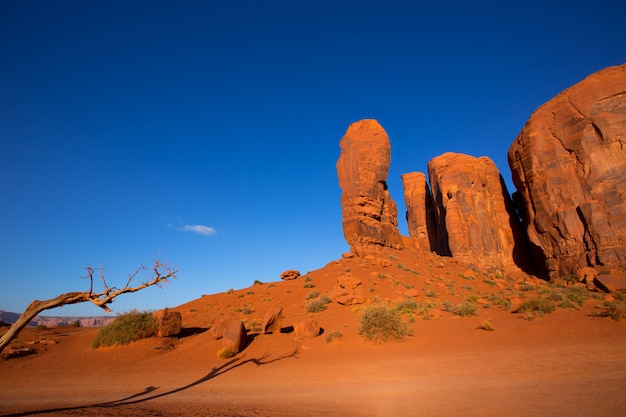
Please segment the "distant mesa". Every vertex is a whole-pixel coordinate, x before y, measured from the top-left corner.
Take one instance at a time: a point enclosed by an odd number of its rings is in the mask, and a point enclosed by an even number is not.
[[[511,197],[497,168],[491,159],[455,153],[447,153],[434,158],[428,163],[428,174],[413,172],[402,175],[409,237],[400,236],[397,226],[397,209],[386,188],[391,149],[388,135],[376,120],[361,120],[350,125],[340,143],[341,151],[337,165],[339,183],[342,190],[341,200],[344,236],[353,256],[364,256],[377,253],[384,249],[401,249],[408,246],[455,258],[467,264],[518,273],[522,271],[552,280],[573,274],[584,268],[626,269],[626,99],[626,64],[599,71],[558,95],[535,111],[509,150],[508,158],[516,190]]]

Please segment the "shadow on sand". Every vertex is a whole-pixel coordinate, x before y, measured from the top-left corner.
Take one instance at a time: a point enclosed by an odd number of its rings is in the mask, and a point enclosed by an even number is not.
[[[289,358],[297,357],[297,349],[291,353],[283,355],[273,359],[268,359],[268,354],[258,358],[243,359],[245,356],[235,358],[220,366],[212,368],[208,374],[201,378],[186,385],[166,392],[149,395],[159,389],[159,387],[149,386],[142,391],[121,399],[105,402],[76,406],[54,408],[0,415],[0,417],[18,417],[49,413],[53,413],[78,410],[85,410],[93,408],[108,408],[121,407],[138,404],[146,402],[178,393],[199,385],[211,380],[236,368],[251,363],[257,366],[261,366]]]

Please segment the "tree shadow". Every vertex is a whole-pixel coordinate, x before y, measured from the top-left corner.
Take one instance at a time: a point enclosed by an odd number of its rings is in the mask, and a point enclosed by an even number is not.
[[[203,377],[184,386],[161,393],[148,395],[159,389],[159,387],[149,386],[142,391],[120,399],[106,402],[76,406],[54,408],[0,415],[0,417],[18,417],[49,413],[82,410],[93,408],[108,408],[121,407],[138,404],[173,395],[204,383],[241,366],[251,363],[257,366],[261,366],[289,358],[297,357],[298,349],[296,349],[292,352],[273,359],[268,359],[268,353],[259,358],[252,358],[243,360],[245,356],[234,358],[222,365],[217,367],[213,367],[210,372]]]

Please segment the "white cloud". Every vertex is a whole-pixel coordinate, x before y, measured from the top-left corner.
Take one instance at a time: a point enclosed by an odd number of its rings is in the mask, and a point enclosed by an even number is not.
[[[178,230],[189,232],[197,233],[202,235],[209,236],[215,235],[217,233],[215,229],[214,228],[202,225],[188,225],[178,228]]]

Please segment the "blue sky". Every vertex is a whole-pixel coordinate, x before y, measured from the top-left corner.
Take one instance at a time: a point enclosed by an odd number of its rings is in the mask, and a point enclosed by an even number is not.
[[[350,123],[363,118],[377,118],[390,135],[393,155],[388,187],[399,208],[401,233],[406,234],[401,173],[426,170],[428,160],[448,150],[493,158],[510,187],[506,151],[534,110],[563,90],[604,67],[626,63],[626,5],[617,1],[436,2],[302,1],[173,1],[2,1],[0,9],[0,309],[20,312],[34,299],[48,299],[64,292],[88,290],[82,266],[104,266],[109,283],[120,285],[139,264],[149,264],[157,254],[179,267],[179,278],[162,290],[156,288],[121,297],[112,306],[115,312],[176,306],[205,294],[245,287],[257,280],[274,282],[285,269],[315,270],[349,250],[342,236],[340,195],[335,166],[339,153],[339,141]],[[90,303],[48,311],[47,315],[99,315],[104,312]]]

